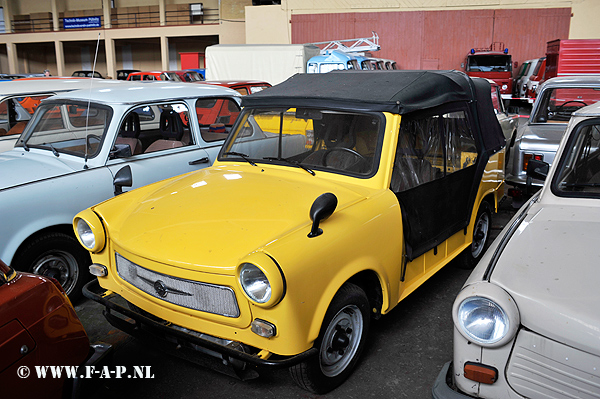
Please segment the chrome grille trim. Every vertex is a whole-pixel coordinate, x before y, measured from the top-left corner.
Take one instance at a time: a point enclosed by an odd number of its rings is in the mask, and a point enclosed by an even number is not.
[[[180,306],[199,311],[235,318],[241,316],[234,291],[229,287],[178,278],[149,270],[130,261],[115,251],[115,258],[118,274],[121,278],[142,291],[158,299]]]
[[[507,380],[514,390],[521,395],[532,398],[569,398],[600,399],[600,357],[581,351],[526,330],[520,330],[507,369]]]

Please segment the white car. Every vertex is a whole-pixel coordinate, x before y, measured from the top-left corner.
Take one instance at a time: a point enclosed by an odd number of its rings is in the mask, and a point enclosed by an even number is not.
[[[490,247],[470,276],[455,300],[452,311],[454,323],[454,360],[446,364],[439,375],[433,388],[433,398],[448,398],[600,398],[600,290],[600,270],[598,266],[600,234],[600,102],[575,111],[550,170],[547,162],[531,160],[527,172],[538,179],[546,177],[543,189],[525,204]]]
[[[122,192],[124,186],[135,188],[211,165],[239,112],[240,94],[224,87],[181,83],[123,83],[115,81],[111,87],[77,91],[55,96],[42,102],[13,149],[0,154],[0,258],[16,269],[54,277],[59,281],[73,299],[80,294],[82,285],[89,275],[87,268],[91,261],[87,252],[78,244],[71,227],[72,220],[77,212]]]
[[[15,143],[40,102],[44,99],[56,94],[81,89],[111,85],[115,82],[98,79],[66,78],[34,78],[36,79],[17,80],[0,83],[0,153],[13,148]]]
[[[525,68],[526,68],[524,72],[515,83],[514,88],[515,93],[517,98],[524,98],[526,93],[527,85],[528,80],[535,70],[538,63],[539,63],[540,59],[533,59],[525,61],[525,64],[527,64]]]
[[[507,146],[505,167],[506,183],[509,188],[508,193],[513,199],[513,204],[518,203],[529,197],[532,192],[541,188],[543,182],[539,180],[528,178],[526,174],[528,162],[532,159],[539,160],[552,164],[561,139],[565,132],[572,113],[584,107],[600,100],[600,76],[584,75],[552,78],[543,83],[539,89],[537,98],[533,106],[531,114],[527,123],[521,124]]]

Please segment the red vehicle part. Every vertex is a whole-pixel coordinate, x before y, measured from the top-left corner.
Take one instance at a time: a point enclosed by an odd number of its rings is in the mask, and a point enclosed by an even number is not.
[[[581,75],[596,74],[600,75],[600,39],[575,39],[563,40],[558,39],[547,42],[545,77],[546,80],[558,76]]]
[[[16,272],[0,260],[0,386],[2,386],[2,396],[8,398],[27,397],[62,398],[66,378],[38,378],[35,366],[77,366],[83,363],[90,353],[90,349],[88,337],[67,296],[55,280],[33,274]],[[22,378],[25,374],[27,369],[29,373],[28,378]]]

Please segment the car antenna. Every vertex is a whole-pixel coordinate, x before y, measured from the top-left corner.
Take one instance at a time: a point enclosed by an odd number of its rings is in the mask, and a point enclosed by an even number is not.
[[[92,75],[90,79],[90,86],[89,90],[90,90],[88,97],[88,101],[86,113],[85,133],[86,141],[85,146],[84,165],[83,169],[88,169],[87,160],[88,162],[88,146],[87,141],[88,143],[87,136],[88,128],[89,114],[91,99],[91,90],[92,88],[96,65],[100,39],[100,31],[98,35],[93,64],[92,69]]]

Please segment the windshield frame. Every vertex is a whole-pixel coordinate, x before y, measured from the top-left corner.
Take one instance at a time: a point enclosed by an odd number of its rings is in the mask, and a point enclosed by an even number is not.
[[[298,166],[292,165],[282,157],[282,160],[258,158],[235,156],[225,154],[232,151],[232,147],[239,131],[253,112],[278,111],[287,111],[300,108],[305,109],[305,107],[284,106],[286,107],[247,107],[243,108],[230,133],[219,152],[217,159],[220,162],[247,162],[251,161],[257,164],[277,165],[295,168],[308,168],[315,171],[323,172],[363,179],[370,179],[378,173],[382,159],[382,151],[384,142],[387,119],[383,112],[365,111],[359,111],[339,108],[327,107],[311,108],[311,109],[328,113],[370,116],[377,119],[378,123],[377,139],[375,151],[373,154],[371,171],[363,174],[346,170],[338,169],[306,163],[300,161]],[[316,137],[313,136],[313,146],[316,146]]]
[[[586,127],[595,125],[600,127],[600,117],[594,117],[592,118],[587,118],[579,122],[572,128],[571,133],[562,150],[558,164],[552,177],[551,186],[550,186],[552,193],[558,197],[569,198],[583,198],[600,199],[600,184],[598,192],[570,191],[563,190],[559,185],[561,183],[565,180],[564,172],[568,161],[576,155],[578,156],[582,153],[583,149],[578,150],[574,148],[576,141],[580,139],[581,134]],[[596,152],[600,153],[600,145],[599,148]],[[577,150],[577,154],[572,153]],[[584,181],[582,184],[586,184]]]
[[[114,109],[108,105],[104,104],[79,100],[62,99],[60,100],[44,100],[37,108],[32,118],[27,125],[24,131],[15,144],[15,147],[22,147],[25,149],[34,148],[36,149],[47,150],[61,154],[65,154],[84,159],[92,159],[98,156],[102,151],[105,140],[114,116]],[[48,143],[51,145],[37,144],[29,144],[28,141],[32,136],[34,127],[39,123],[45,113],[43,112],[46,108],[57,107],[70,106],[73,105],[84,108],[93,107],[107,111],[105,124],[101,139],[98,145],[98,150],[93,154],[70,151],[52,145],[53,143]],[[61,109],[61,119],[64,116]]]

